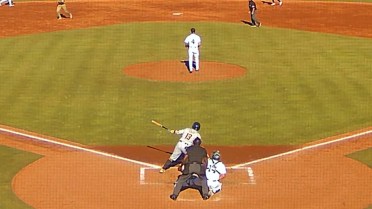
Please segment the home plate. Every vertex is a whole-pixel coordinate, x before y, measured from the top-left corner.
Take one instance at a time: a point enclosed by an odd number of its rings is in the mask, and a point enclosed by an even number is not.
[[[183,14],[182,12],[173,12],[172,15],[177,16],[179,16]]]

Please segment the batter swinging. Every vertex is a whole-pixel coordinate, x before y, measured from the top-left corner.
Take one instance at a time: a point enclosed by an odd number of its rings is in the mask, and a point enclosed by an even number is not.
[[[196,34],[195,33],[195,28],[191,28],[191,34],[187,36],[184,42],[186,47],[188,48],[188,69],[191,74],[193,70],[193,62],[195,62],[195,70],[198,71],[199,69],[199,48],[201,45],[201,37]]]
[[[179,130],[171,130],[170,132],[174,134],[180,135],[181,137],[175,147],[174,150],[169,158],[164,164],[162,168],[161,168],[159,172],[163,173],[168,169],[177,165],[181,163],[187,153],[186,149],[191,146],[192,146],[195,139],[197,138],[201,139],[201,137],[198,131],[200,130],[200,124],[199,122],[195,122],[192,124],[192,128],[186,128]]]

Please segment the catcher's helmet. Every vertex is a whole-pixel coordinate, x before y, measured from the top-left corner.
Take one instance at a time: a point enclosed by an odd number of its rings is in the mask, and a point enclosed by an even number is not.
[[[201,130],[200,129],[200,123],[198,122],[194,122],[192,126],[192,130],[193,129],[197,131]]]
[[[201,144],[201,139],[198,137],[194,139],[193,144],[194,145],[196,145],[200,146]]]
[[[219,161],[221,156],[220,152],[217,150],[218,151],[214,151],[212,154],[212,159]]]

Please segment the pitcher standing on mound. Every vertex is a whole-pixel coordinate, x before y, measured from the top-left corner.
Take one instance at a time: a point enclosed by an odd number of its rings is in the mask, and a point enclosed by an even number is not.
[[[184,41],[185,47],[188,48],[188,69],[191,74],[193,70],[193,62],[195,62],[195,71],[199,71],[199,58],[200,52],[199,54],[199,49],[201,45],[201,37],[194,33],[196,32],[195,28],[191,28],[191,34],[187,36],[185,40]]]

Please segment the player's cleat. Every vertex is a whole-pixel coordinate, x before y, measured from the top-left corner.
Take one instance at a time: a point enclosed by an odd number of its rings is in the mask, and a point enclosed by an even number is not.
[[[161,168],[159,171],[159,173],[164,173],[165,171],[165,169]]]
[[[281,1],[280,0],[279,5],[282,6],[283,2]]]
[[[257,26],[257,27],[261,27],[261,23],[260,22]]]
[[[13,3],[12,5],[9,5],[9,7],[14,7]]]
[[[269,5],[274,6],[275,6],[275,3],[274,2]]]
[[[209,198],[210,197],[214,195],[213,191],[211,189],[208,193]]]
[[[173,194],[171,195],[170,196],[170,197],[172,200],[176,200],[178,196],[174,194]]]
[[[208,200],[209,199],[209,195],[203,195],[203,200]]]

